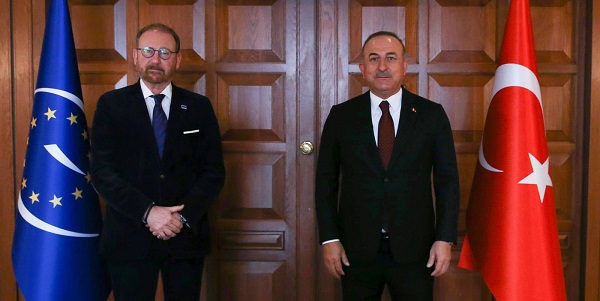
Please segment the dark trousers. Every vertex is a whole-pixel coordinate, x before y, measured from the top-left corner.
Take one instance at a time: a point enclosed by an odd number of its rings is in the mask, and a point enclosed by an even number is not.
[[[342,292],[344,301],[380,301],[383,293],[384,287],[387,283],[392,300],[399,301],[428,301],[433,300],[433,286],[434,278],[430,275],[433,271],[433,268],[426,268],[426,261],[417,263],[401,264],[394,261],[390,252],[389,238],[382,238],[381,245],[377,258],[374,262],[364,263],[351,262],[349,267],[344,266],[344,276],[342,276]]]
[[[107,260],[107,263],[114,295],[116,301],[129,301],[133,300],[146,301],[151,301],[155,300],[159,271],[161,274],[163,285],[165,301],[196,301],[200,299],[200,294],[204,261],[204,257],[196,258],[173,258],[167,254],[154,250],[149,257],[140,260],[124,262]]]

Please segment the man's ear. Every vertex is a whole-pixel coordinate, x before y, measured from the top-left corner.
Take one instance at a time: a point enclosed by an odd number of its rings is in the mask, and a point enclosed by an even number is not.
[[[133,62],[135,66],[137,63],[137,57],[138,53],[137,49],[133,49],[132,54]]]
[[[364,79],[365,77],[364,66],[361,62],[359,65],[359,68],[363,77]]]
[[[180,64],[182,59],[181,51],[177,53],[176,54],[176,70],[179,69]]]

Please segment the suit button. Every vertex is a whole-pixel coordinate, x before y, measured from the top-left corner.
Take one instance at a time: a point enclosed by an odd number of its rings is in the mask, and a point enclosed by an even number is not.
[[[385,177],[387,178],[384,178],[384,182],[386,183],[389,182],[389,178]]]
[[[161,174],[159,177],[161,180],[165,178],[165,176]]]

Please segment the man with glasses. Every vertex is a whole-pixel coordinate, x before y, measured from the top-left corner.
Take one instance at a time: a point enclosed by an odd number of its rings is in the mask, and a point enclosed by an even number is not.
[[[100,252],[106,258],[115,300],[155,300],[159,271],[163,281],[165,300],[199,300],[204,259],[209,250],[209,227],[206,212],[224,184],[225,173],[221,145],[220,130],[209,98],[175,86],[171,81],[181,62],[180,41],[174,30],[164,24],[151,24],[138,31],[132,57],[140,80],[132,85],[106,93],[98,101],[92,128],[92,157],[91,176],[93,185],[107,205],[105,221],[100,244]]]

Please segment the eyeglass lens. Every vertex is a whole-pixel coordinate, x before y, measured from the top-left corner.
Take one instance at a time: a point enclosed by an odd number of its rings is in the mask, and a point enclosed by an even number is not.
[[[157,51],[160,58],[165,60],[169,59],[171,55],[173,52],[170,50],[166,48],[155,49],[147,46],[139,49],[144,57],[149,58],[153,57],[156,50]]]

